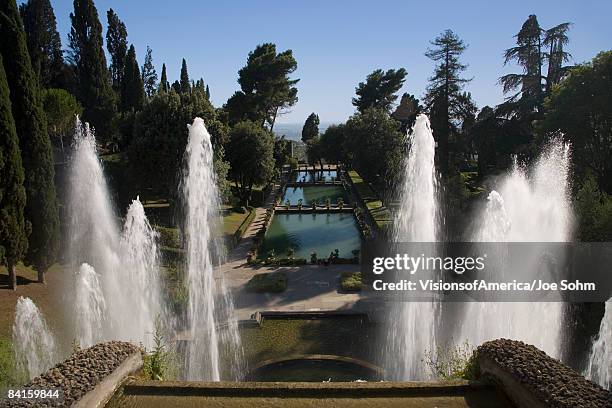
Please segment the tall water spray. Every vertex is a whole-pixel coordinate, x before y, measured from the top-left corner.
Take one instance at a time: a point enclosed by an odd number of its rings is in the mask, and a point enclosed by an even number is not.
[[[408,134],[409,153],[404,162],[403,180],[399,195],[400,205],[395,222],[394,238],[396,242],[436,242],[438,238],[439,211],[437,197],[437,179],[434,161],[435,157],[435,142],[427,116],[421,114],[417,117],[414,127]],[[427,352],[434,352],[436,348],[436,328],[438,305],[434,300],[414,302],[404,299],[393,303],[390,316],[388,342],[384,352],[385,367],[392,380],[416,380],[426,378],[426,368],[422,360]]]
[[[233,303],[225,285],[223,276],[214,269],[213,255],[220,253],[215,248],[214,228],[219,221],[219,194],[216,184],[216,177],[213,166],[213,151],[210,136],[201,118],[195,118],[192,125],[189,125],[189,135],[185,155],[185,172],[182,184],[182,193],[185,205],[185,230],[187,257],[188,317],[191,340],[187,345],[186,372],[187,379],[220,381],[222,372],[221,347],[225,338],[234,344],[225,345],[232,351],[228,357],[230,369],[240,347],[236,323],[233,314]],[[219,323],[227,323],[222,334]]]
[[[565,242],[571,239],[572,213],[569,196],[569,146],[559,138],[553,138],[530,172],[516,163],[510,173],[504,177],[497,191],[492,191],[488,197],[487,205],[477,219],[479,223],[471,240],[478,242]],[[562,303],[546,302],[536,302],[482,303],[472,302],[464,305],[464,314],[458,336],[461,341],[466,340],[472,344],[477,345],[485,341],[501,337],[521,340],[534,345],[554,357],[560,356],[564,320]],[[535,275],[538,266],[535,261],[531,273]]]
[[[600,325],[600,329],[598,335],[593,344],[590,352],[588,364],[585,374],[586,377],[599,384],[606,389],[612,390],[612,301],[610,298],[605,305],[605,313]]]
[[[68,214],[70,221],[70,238],[68,257],[76,273],[74,284],[73,302],[82,308],[72,308],[77,339],[82,346],[88,346],[103,340],[117,339],[143,343],[147,347],[151,346],[156,317],[161,313],[160,281],[156,239],[156,234],[146,218],[143,207],[138,198],[129,206],[123,231],[120,231],[119,220],[113,209],[103,169],[97,154],[95,137],[88,124],[82,124],[77,118],[73,153],[69,175],[70,191]]]
[[[31,379],[51,368],[56,363],[59,357],[56,342],[45,321],[41,313],[31,299],[26,297],[19,297],[16,305],[12,339],[15,355],[16,369]]]

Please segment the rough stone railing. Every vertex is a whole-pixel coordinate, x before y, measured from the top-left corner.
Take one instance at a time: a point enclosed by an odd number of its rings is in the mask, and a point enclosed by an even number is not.
[[[535,347],[522,342],[504,339],[500,339],[487,342],[477,348],[478,358],[478,363],[482,377],[492,381],[500,386],[518,408],[539,408],[612,407],[612,394],[598,385],[587,380],[578,373]]]
[[[91,408],[104,407],[108,401],[127,376],[141,369],[143,363],[140,349],[131,343],[115,341],[104,343],[76,352],[67,359],[34,379],[24,386],[14,388],[25,389],[59,389],[62,393],[62,399],[30,400],[20,399],[0,400],[0,407],[60,407]]]

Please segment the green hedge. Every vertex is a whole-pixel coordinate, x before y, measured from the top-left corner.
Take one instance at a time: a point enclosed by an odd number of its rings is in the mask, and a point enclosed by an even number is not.
[[[253,208],[250,208],[250,214],[246,217],[232,236],[230,246],[232,247],[236,246],[248,228],[255,217],[257,211]]]
[[[349,178],[365,208],[367,209],[372,219],[380,230],[384,230],[390,226],[392,222],[392,218],[390,212],[370,187],[355,170],[350,170],[348,173]]]
[[[263,273],[254,275],[246,284],[246,289],[251,292],[264,293],[268,292],[275,293],[283,292],[286,288],[287,284],[287,275],[283,272],[273,272],[269,273]]]
[[[181,248],[182,245],[178,228],[172,228],[155,225],[154,228],[159,234],[159,242],[162,247],[177,248]]]
[[[361,272],[342,272],[340,280],[341,288],[345,291],[355,292],[356,291],[360,291],[362,287],[363,282],[362,280],[362,276]]]

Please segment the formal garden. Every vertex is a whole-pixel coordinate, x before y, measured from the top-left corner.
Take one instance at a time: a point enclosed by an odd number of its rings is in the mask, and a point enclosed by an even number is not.
[[[586,28],[530,15],[504,36],[508,48],[498,47],[503,58],[487,57],[505,72],[492,87],[503,96],[496,106],[478,106],[470,91],[480,79],[470,65],[467,41],[448,28],[421,45],[430,73],[421,96],[409,93],[408,68],[376,61],[383,68],[362,72],[345,98],[352,112],[342,120],[324,124],[325,108],[301,117],[296,136],[288,133],[284,119],[297,108],[310,78],[300,50],[287,49],[284,41],[248,44],[229,96],[221,101],[213,94],[225,86],[205,77],[197,52],[178,58],[151,48],[136,51],[137,37],[151,29],[133,19],[123,4],[103,11],[95,0],[74,0],[64,16],[65,5],[47,0],[6,0],[0,7],[0,396],[1,406],[39,406],[30,398],[11,398],[12,390],[61,389],[64,400],[48,406],[236,406],[254,404],[360,406],[434,406],[481,407],[542,406],[610,406],[612,318],[608,278],[588,301],[567,296],[553,301],[500,301],[494,297],[459,302],[445,289],[423,299],[376,290],[372,254],[380,258],[404,243],[435,245],[434,256],[459,243],[481,250],[491,243],[542,248],[548,263],[564,262],[586,248],[608,256],[612,234],[612,50],[602,50],[579,62],[571,56],[572,33]],[[525,258],[516,276],[541,277],[545,267],[540,259]],[[588,279],[591,267],[573,266],[577,278]],[[469,272],[452,280],[476,280]]]

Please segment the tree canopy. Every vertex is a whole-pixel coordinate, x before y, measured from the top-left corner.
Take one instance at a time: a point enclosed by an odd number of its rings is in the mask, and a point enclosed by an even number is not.
[[[366,82],[360,82],[355,90],[357,96],[351,100],[359,112],[364,112],[366,109],[373,108],[381,109],[389,113],[394,103],[398,97],[397,93],[403,85],[408,72],[403,68],[396,69],[390,69],[385,72],[381,69],[376,70],[367,76]]]
[[[241,87],[241,91],[236,92],[227,102],[226,106],[231,124],[246,120],[250,120],[263,125],[267,124],[270,130],[272,130],[277,117],[297,102],[297,88],[294,86],[300,79],[291,79],[290,75],[297,69],[297,63],[291,50],[276,53],[276,44],[266,43],[256,47],[254,51],[249,53],[246,65],[240,69],[238,81]]]
[[[592,173],[596,178],[603,190],[609,194],[612,193],[612,116],[610,108],[612,104],[612,51],[606,51],[596,56],[591,63],[581,65],[570,70],[567,78],[558,85],[553,87],[551,96],[546,101],[546,113],[540,129],[546,132],[552,132],[561,131],[566,139],[571,142],[573,151],[574,165],[585,174]]]
[[[314,138],[318,137],[319,133],[319,127],[320,121],[318,115],[313,112],[307,118],[303,126],[301,139],[305,143],[307,143]]]
[[[230,173],[235,183],[237,191],[242,202],[248,204],[251,198],[253,186],[266,183],[272,178],[274,167],[274,138],[271,132],[252,122],[240,122],[234,126],[230,131],[227,152],[227,157],[230,163]]]

